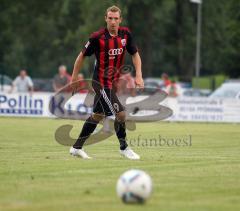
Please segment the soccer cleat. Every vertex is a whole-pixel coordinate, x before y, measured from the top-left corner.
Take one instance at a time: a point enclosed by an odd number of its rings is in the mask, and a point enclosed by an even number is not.
[[[70,153],[71,155],[80,157],[84,159],[90,159],[92,158],[88,156],[86,152],[82,149],[76,149],[72,147],[70,149]]]
[[[129,159],[134,160],[139,160],[140,158],[141,157],[137,154],[131,149],[127,147],[125,150],[120,150],[120,154]]]

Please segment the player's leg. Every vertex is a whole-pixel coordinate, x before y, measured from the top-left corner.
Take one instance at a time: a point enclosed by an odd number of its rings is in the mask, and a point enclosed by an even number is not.
[[[83,126],[82,130],[76,142],[73,146],[73,147],[77,149],[81,149],[83,146],[88,137],[91,135],[96,128],[98,123],[104,118],[104,115],[102,114],[93,113],[85,122]]]
[[[120,154],[130,159],[135,159],[133,160],[140,159],[140,156],[135,153],[134,151],[129,148],[127,143],[126,136],[126,122],[125,124],[126,119],[126,115],[124,106],[122,105],[117,96],[115,91],[111,90],[109,92],[105,92],[104,95],[105,95],[104,99],[106,99],[106,101],[112,114],[115,114],[115,120],[114,125],[115,131],[119,141],[120,145]]]
[[[140,159],[140,156],[133,151],[133,150],[128,147],[126,139],[126,122],[125,124],[126,116],[125,111],[121,111],[121,112],[116,113],[116,116],[114,124],[117,137],[118,137],[120,144],[120,154],[130,159],[136,160]]]
[[[70,150],[70,154],[79,156],[83,158],[89,158],[89,157],[82,149],[83,146],[88,137],[91,135],[96,128],[98,123],[105,117],[103,113],[103,109],[101,103],[101,97],[100,92],[96,92],[96,94],[94,98],[93,113],[85,122],[82,128],[82,130],[77,140]]]
[[[126,141],[126,132],[125,115],[125,111],[121,111],[121,112],[116,113],[114,125],[114,128],[120,144],[120,150],[125,150],[128,146],[127,142]]]
[[[85,153],[82,148],[84,144],[87,139],[93,132],[96,128],[98,123],[104,118],[104,116],[103,114],[93,113],[85,122],[82,128],[82,130],[77,140],[73,146],[72,146],[70,150],[70,154],[74,155],[75,156],[79,156],[86,159],[91,158]]]
[[[94,92],[96,93],[94,98],[93,111],[92,115],[86,120],[82,128],[82,130],[76,142],[73,146],[73,148],[78,149],[82,149],[83,145],[87,139],[93,132],[96,128],[98,123],[104,118],[103,108],[101,100],[101,95],[98,89]]]
[[[125,117],[125,113],[124,108],[120,102],[117,96],[115,91],[110,89],[104,89],[102,90],[101,91],[102,97],[104,101],[102,104],[103,106],[104,112],[107,116],[114,115],[115,115],[115,120],[114,125],[115,131],[119,141],[120,145],[120,150],[125,150],[128,146],[126,140],[126,134]]]

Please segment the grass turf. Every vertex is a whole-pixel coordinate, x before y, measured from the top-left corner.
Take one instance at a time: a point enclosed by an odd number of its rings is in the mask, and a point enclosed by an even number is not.
[[[128,133],[129,139],[133,141],[140,135],[141,139],[138,147],[136,140],[132,148],[141,155],[141,161],[130,161],[119,156],[118,149],[118,142],[115,136],[95,145],[88,146],[84,149],[95,159],[89,160],[83,160],[72,157],[68,154],[69,148],[56,143],[54,139],[54,133],[57,128],[65,123],[74,125],[72,136],[76,137],[83,122],[54,119],[8,118],[0,118],[0,210],[35,210],[100,210],[104,211],[133,210],[213,210],[240,210],[240,185],[239,181],[240,175],[240,124],[169,123],[165,122],[137,124],[137,130]],[[117,180],[120,174],[131,168],[141,169],[149,173],[153,179],[154,187],[152,197],[143,205],[125,205],[117,198],[115,188]],[[188,138],[191,134],[191,146],[162,145],[149,146],[150,139],[157,139],[160,134],[162,139],[174,140]]]

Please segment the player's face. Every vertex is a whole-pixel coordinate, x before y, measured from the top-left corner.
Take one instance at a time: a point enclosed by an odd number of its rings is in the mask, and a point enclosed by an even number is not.
[[[113,12],[109,11],[107,14],[107,16],[105,16],[105,20],[107,24],[107,28],[111,31],[117,31],[122,20],[120,16],[119,12]]]

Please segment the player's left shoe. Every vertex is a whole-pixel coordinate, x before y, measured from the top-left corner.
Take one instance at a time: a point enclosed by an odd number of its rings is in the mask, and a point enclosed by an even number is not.
[[[128,147],[124,150],[120,150],[120,154],[129,159],[134,160],[139,160],[140,158],[140,156],[131,149]]]

